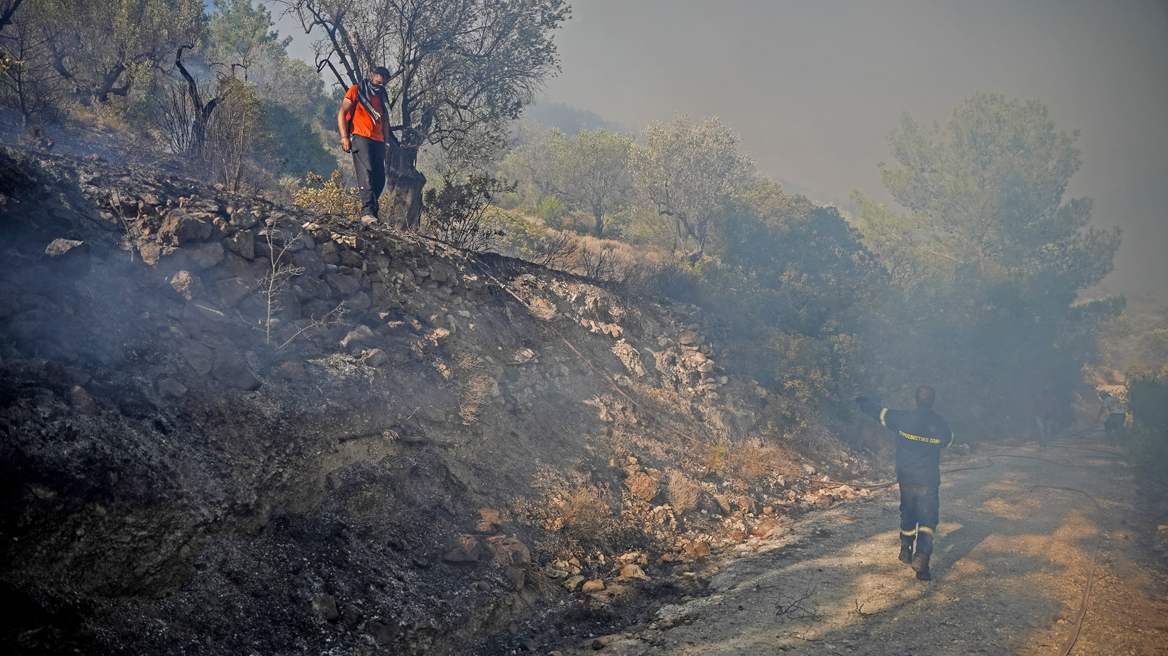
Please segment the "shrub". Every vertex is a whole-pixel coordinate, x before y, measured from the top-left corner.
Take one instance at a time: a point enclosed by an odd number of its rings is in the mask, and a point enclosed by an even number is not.
[[[1121,433],[1121,440],[1128,449],[1131,458],[1136,467],[1149,477],[1168,483],[1168,365],[1156,374],[1129,379],[1126,383],[1128,408],[1131,414],[1132,426]]]
[[[503,234],[483,219],[490,209],[493,197],[497,194],[515,191],[515,184],[508,185],[488,175],[470,175],[466,182],[457,182],[449,177],[444,178],[442,189],[426,189],[423,198],[423,215],[426,221],[426,231],[436,238],[458,248],[480,251],[488,248],[494,239]]]
[[[346,186],[339,171],[334,171],[327,182],[321,176],[310,172],[306,176],[306,186],[292,189],[293,202],[296,206],[331,214],[335,214],[355,218],[360,214],[361,206],[357,190]]]

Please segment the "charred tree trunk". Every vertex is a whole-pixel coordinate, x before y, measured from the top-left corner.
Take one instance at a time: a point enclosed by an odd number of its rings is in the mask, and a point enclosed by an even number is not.
[[[405,146],[392,137],[387,145],[386,168],[386,192],[388,199],[389,218],[392,224],[402,229],[416,229],[421,225],[422,192],[426,182],[425,176],[416,169],[418,146]]]
[[[182,56],[183,50],[190,47],[185,45],[178,49],[175,62],[177,68],[187,83],[187,92],[194,110],[192,133],[192,152],[188,154],[196,158],[201,158],[206,140],[207,125],[212,114],[220,99],[219,97],[213,98],[204,105],[201,99],[196,81],[189,73],[182,63]]]

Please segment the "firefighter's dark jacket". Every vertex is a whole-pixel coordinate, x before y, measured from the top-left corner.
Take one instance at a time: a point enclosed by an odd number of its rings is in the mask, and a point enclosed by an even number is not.
[[[930,409],[917,409],[913,411],[901,411],[884,408],[865,397],[859,397],[857,401],[862,411],[896,433],[896,473],[898,482],[937,488],[940,483],[940,450],[952,444],[954,436],[945,420]]]

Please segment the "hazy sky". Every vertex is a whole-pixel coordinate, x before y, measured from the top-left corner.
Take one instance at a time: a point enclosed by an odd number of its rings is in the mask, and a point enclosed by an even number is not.
[[[1095,198],[1094,222],[1101,227],[1120,226],[1124,232],[1115,272],[1105,283],[1111,290],[1128,294],[1165,289],[1168,284],[1168,2],[1151,0],[895,0],[807,0],[800,2],[759,0],[573,0],[573,18],[556,34],[563,72],[546,84],[546,100],[596,112],[605,119],[641,129],[652,120],[669,120],[676,111],[692,117],[719,116],[743,137],[743,146],[765,174],[817,190],[823,197],[843,203],[854,188],[891,203],[879,180],[877,162],[890,159],[885,137],[905,110],[919,120],[944,120],[967,95],[977,90],[1001,92],[1012,98],[1041,100],[1048,106],[1059,130],[1079,130],[1083,164],[1068,193]],[[281,22],[282,34],[293,34],[292,26]]]

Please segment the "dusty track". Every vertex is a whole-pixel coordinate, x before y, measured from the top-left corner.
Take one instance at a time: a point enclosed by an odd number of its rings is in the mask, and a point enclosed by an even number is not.
[[[1011,654],[1057,654],[1073,631],[1097,539],[1100,545],[1094,585],[1080,635],[1070,654],[1168,654],[1168,581],[1162,561],[1154,563],[1147,546],[1157,524],[1136,501],[1139,484],[1125,463],[1100,451],[1053,447],[1040,454],[1032,447],[993,450],[946,464],[949,469],[993,463],[990,467],[945,474],[941,489],[942,511],[931,583],[916,581],[911,570],[896,560],[897,492],[893,487],[869,503],[848,503],[797,521],[786,545],[733,562],[710,580],[711,596],[661,610],[654,625],[630,627],[631,640],[613,642],[604,652],[635,654],[870,654],[874,655]],[[1098,499],[1102,512],[1084,495],[1039,486],[1073,487]]]

